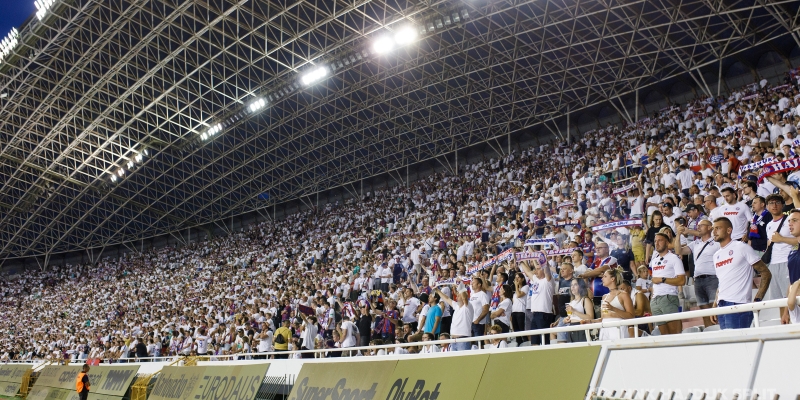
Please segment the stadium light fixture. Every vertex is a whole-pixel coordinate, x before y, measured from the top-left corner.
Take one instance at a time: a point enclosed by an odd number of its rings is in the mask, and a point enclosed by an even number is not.
[[[117,171],[117,175],[121,176],[120,177],[124,176],[125,172],[126,171],[122,168],[121,168]]]
[[[135,156],[135,161],[137,162],[141,162],[143,158],[143,155],[140,153]]]
[[[112,182],[116,182],[117,180],[117,176],[113,174],[112,174],[110,179],[111,179]]]
[[[251,112],[255,112],[265,107],[266,105],[266,100],[263,98],[258,98],[258,99],[251,103],[249,107],[249,108]]]
[[[36,15],[40,21],[42,20],[46,14],[48,10],[52,7],[56,0],[35,0],[35,5],[37,9]]]
[[[387,36],[384,36],[379,38],[374,42],[373,47],[373,51],[377,54],[385,54],[389,52],[394,49],[395,45],[395,41],[391,38]]]
[[[207,132],[207,136],[211,137],[212,136],[216,135],[218,133],[222,130],[222,125],[223,124],[219,123],[210,128]]]
[[[405,26],[396,31],[394,37],[394,41],[396,44],[401,46],[409,44],[415,41],[417,38],[418,32],[411,26]]]
[[[18,43],[19,33],[16,28],[12,28],[10,32],[0,43],[0,64],[10,54],[13,49]]]
[[[304,85],[309,85],[320,80],[326,76],[327,76],[328,72],[327,68],[323,66],[320,66],[308,72],[302,76],[301,81]]]

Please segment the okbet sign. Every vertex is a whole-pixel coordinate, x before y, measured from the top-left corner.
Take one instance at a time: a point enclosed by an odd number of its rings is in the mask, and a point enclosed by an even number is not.
[[[160,400],[253,400],[265,377],[270,364],[253,364],[249,365],[219,366],[181,367],[164,367],[148,399]]]
[[[403,360],[399,361],[389,380],[390,384],[378,399],[385,400],[456,400],[471,399],[476,392],[489,357],[489,354],[473,355],[455,355],[448,357],[426,358]]]
[[[359,362],[351,361],[349,362],[309,363],[304,364],[289,397],[290,400],[376,400],[388,387],[387,382],[398,361],[381,361]]]

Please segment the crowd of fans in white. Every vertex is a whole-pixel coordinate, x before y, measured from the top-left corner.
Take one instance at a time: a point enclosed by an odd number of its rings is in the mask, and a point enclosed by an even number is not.
[[[684,287],[694,292],[697,307],[707,308],[789,296],[789,307],[780,315],[784,323],[797,322],[798,311],[793,302],[797,290],[800,255],[795,256],[800,228],[800,212],[790,211],[799,203],[793,177],[776,173],[759,182],[757,168],[738,176],[739,167],[769,158],[786,160],[798,156],[794,140],[800,121],[800,93],[795,70],[789,72],[782,86],[772,87],[765,80],[735,91],[726,98],[706,98],[666,108],[635,125],[611,126],[586,133],[578,140],[518,149],[500,158],[462,166],[455,175],[438,173],[410,184],[367,193],[360,199],[294,214],[280,221],[262,223],[229,236],[106,259],[94,265],[63,266],[0,281],[1,359],[99,359],[107,361],[130,357],[254,354],[241,357],[286,357],[283,350],[330,349],[315,356],[382,355],[386,351],[350,352],[341,349],[363,345],[420,342],[417,346],[390,350],[403,353],[469,350],[474,345],[485,347],[587,340],[585,331],[467,344],[425,345],[426,341],[676,313],[688,308]],[[538,242],[535,250],[571,249],[544,262],[511,256],[468,275],[493,257],[534,249],[524,245],[527,239],[552,239]],[[752,312],[704,320],[705,327],[719,323],[723,329],[750,327]],[[629,337],[630,329],[605,328],[595,333],[600,340]],[[657,326],[661,334],[681,333],[681,320]],[[612,229],[594,229],[607,222],[639,219],[644,224],[626,223]],[[639,327],[647,333],[657,328],[644,324]]]

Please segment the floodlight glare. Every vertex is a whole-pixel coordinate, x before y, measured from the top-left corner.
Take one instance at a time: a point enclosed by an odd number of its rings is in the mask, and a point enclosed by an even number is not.
[[[127,165],[128,169],[132,169],[134,165],[133,161],[128,161]]]
[[[327,68],[321,66],[314,69],[308,72],[302,76],[301,81],[304,85],[308,85],[317,81],[325,77],[328,73]]]
[[[394,41],[399,45],[405,45],[411,43],[416,40],[417,36],[417,31],[411,26],[408,26],[401,28],[395,33],[394,37]]]
[[[395,42],[390,38],[385,36],[377,39],[373,45],[373,50],[378,54],[384,54],[389,52],[395,47]]]
[[[117,176],[112,174],[110,179],[111,179],[112,182],[116,182],[117,180]]]
[[[121,177],[125,174],[125,170],[121,168],[117,171],[117,174]]]
[[[259,98],[250,104],[249,108],[251,112],[255,112],[265,107],[266,105],[266,100],[262,98]]]
[[[143,158],[142,154],[137,154],[135,157],[135,161],[137,162],[141,162]]]

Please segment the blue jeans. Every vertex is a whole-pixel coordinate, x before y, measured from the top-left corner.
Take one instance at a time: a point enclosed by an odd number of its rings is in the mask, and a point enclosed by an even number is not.
[[[740,313],[728,314],[718,316],[719,325],[721,329],[743,329],[748,328],[751,326],[754,316],[753,312],[744,312]],[[742,303],[735,303],[722,300],[718,300],[718,307],[732,306],[740,304]]]
[[[476,324],[472,323],[471,326],[472,337],[480,336],[484,336],[485,334],[485,324]]]
[[[468,342],[455,342],[457,343],[452,343],[450,346],[450,350],[454,352],[457,351],[464,351],[471,350],[472,343]]]

